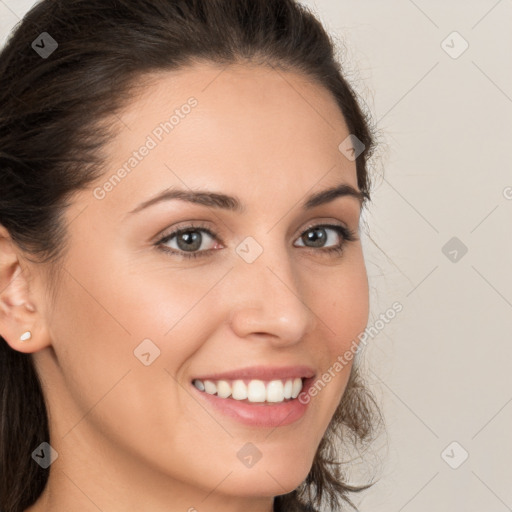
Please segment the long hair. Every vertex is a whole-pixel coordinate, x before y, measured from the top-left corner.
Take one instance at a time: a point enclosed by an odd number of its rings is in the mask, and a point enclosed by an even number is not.
[[[115,116],[153,73],[177,70],[199,61],[225,65],[248,62],[299,72],[331,92],[344,117],[349,131],[363,143],[364,151],[356,158],[357,181],[366,201],[370,199],[370,180],[367,164],[375,145],[368,114],[361,109],[354,91],[342,75],[342,68],[336,57],[335,44],[316,17],[304,6],[292,0],[42,0],[32,8],[10,35],[0,54],[0,221],[15,242],[34,263],[48,263],[52,274],[58,276],[58,263],[65,253],[67,233],[62,214],[72,195],[103,174],[104,144],[116,134]],[[47,410],[41,384],[31,356],[14,350],[0,336],[0,509],[4,512],[22,512],[36,501],[46,486],[49,472],[33,462],[31,454],[42,441],[50,442]],[[325,503],[333,512],[350,503],[349,493],[366,489],[370,485],[350,486],[337,458],[338,446],[370,441],[381,418],[379,408],[354,365],[343,397],[318,448],[312,467],[304,482],[293,492],[274,498],[274,511],[319,510]]]

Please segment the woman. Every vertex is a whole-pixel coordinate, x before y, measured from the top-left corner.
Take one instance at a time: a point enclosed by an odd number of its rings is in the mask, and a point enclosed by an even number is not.
[[[294,0],[43,0],[30,11],[0,54],[0,265],[1,463],[0,506],[3,512],[118,511],[250,511],[337,510],[350,501],[349,493],[367,488],[350,486],[337,454],[373,438],[380,416],[371,395],[363,387],[352,357],[339,360],[360,337],[368,321],[368,283],[359,234],[360,212],[370,197],[367,163],[374,146],[368,123],[335,59],[332,41],[314,16]]]

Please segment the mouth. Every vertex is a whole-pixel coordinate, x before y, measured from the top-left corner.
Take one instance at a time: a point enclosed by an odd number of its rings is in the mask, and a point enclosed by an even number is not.
[[[270,381],[266,381],[258,379],[214,380],[208,380],[194,379],[192,383],[199,391],[225,399],[231,399],[239,401],[244,401],[248,403],[279,403],[297,398],[304,386],[304,379],[297,377],[286,379],[275,379]]]
[[[245,425],[257,427],[282,427],[296,422],[303,417],[308,407],[309,400],[305,402],[300,400],[299,394],[307,391],[314,381],[315,373],[310,367],[299,366],[277,368],[255,367],[229,372],[193,378],[191,382],[191,387],[199,398],[215,413],[219,412]]]

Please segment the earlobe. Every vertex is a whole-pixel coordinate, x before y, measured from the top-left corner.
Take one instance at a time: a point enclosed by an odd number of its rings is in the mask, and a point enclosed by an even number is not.
[[[48,334],[44,324],[44,319],[31,299],[29,288],[29,283],[21,267],[19,255],[10,237],[5,235],[6,231],[4,227],[0,225],[0,334],[12,349],[22,352],[35,352],[50,344]]]
[[[25,331],[20,337],[20,341],[26,341],[30,339],[31,339],[32,335],[30,331]]]

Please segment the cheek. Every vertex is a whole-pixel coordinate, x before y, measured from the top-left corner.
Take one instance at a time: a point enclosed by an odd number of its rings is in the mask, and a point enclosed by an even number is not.
[[[190,275],[164,282],[155,273],[151,276],[117,269],[107,273],[107,264],[103,259],[102,270],[95,273],[92,266],[69,265],[56,298],[53,317],[50,321],[62,386],[55,403],[56,416],[62,419],[60,430],[64,433],[72,429],[65,442],[72,446],[89,427],[107,437],[112,445],[122,445],[125,453],[134,453],[166,468],[167,463],[162,456],[162,450],[179,455],[178,460],[186,459],[185,448],[190,449],[191,439],[204,439],[200,449],[214,451],[210,437],[212,429],[218,437],[223,434],[196,403],[190,400],[178,381],[178,374],[209,335],[198,314],[204,315],[207,310],[198,302],[212,284],[205,276],[201,290],[190,285]],[[144,365],[144,353],[149,353],[150,365]],[[154,443],[142,442],[140,432]]]
[[[215,270],[205,271],[156,267],[150,265],[143,271],[129,272],[119,288],[119,300],[112,299],[118,309],[118,315],[130,330],[133,348],[144,339],[151,339],[160,351],[160,364],[174,373],[197,352],[223,320],[222,313],[213,301],[211,290],[222,276],[222,272]]]
[[[359,337],[367,326],[369,310],[369,289],[366,270],[361,250],[351,254],[344,265],[332,272],[332,278],[320,281],[316,286],[317,291],[321,281],[323,285],[322,292],[313,293],[311,300],[311,308],[319,318],[317,325],[319,330],[313,337],[317,344],[315,348],[321,362],[321,371],[305,399],[311,401],[310,405],[316,408],[315,415],[322,428],[326,428],[343,395],[349,378],[357,348],[360,342]],[[323,340],[319,351],[318,339]],[[316,288],[311,283],[311,290]]]
[[[324,277],[321,281],[323,290],[319,290],[319,284],[309,284],[313,294],[311,300],[314,305],[314,311],[321,320],[319,324],[324,330],[326,337],[326,353],[330,353],[331,363],[340,353],[344,352],[367,326],[369,311],[369,288],[365,264],[361,251],[357,250],[347,255],[346,264],[333,271],[331,277]]]
[[[176,271],[176,278],[169,272],[138,271],[119,258],[94,255],[94,247],[88,254],[87,260],[78,256],[80,251],[71,254],[66,264],[48,323],[59,367],[58,371],[62,373],[67,390],[81,412],[85,413],[108,390],[129,371],[126,380],[140,381],[142,391],[154,388],[155,375],[158,371],[167,382],[170,378],[166,368],[172,375],[198,348],[195,341],[207,339],[208,333],[201,331],[203,325],[194,314],[194,305],[201,297],[201,289],[195,288],[185,272],[181,278]],[[209,285],[209,280],[205,278],[203,284],[203,295]],[[168,281],[163,281],[162,276],[170,277]],[[132,396],[135,401],[139,400],[134,392]],[[145,365],[149,358],[150,365]]]

